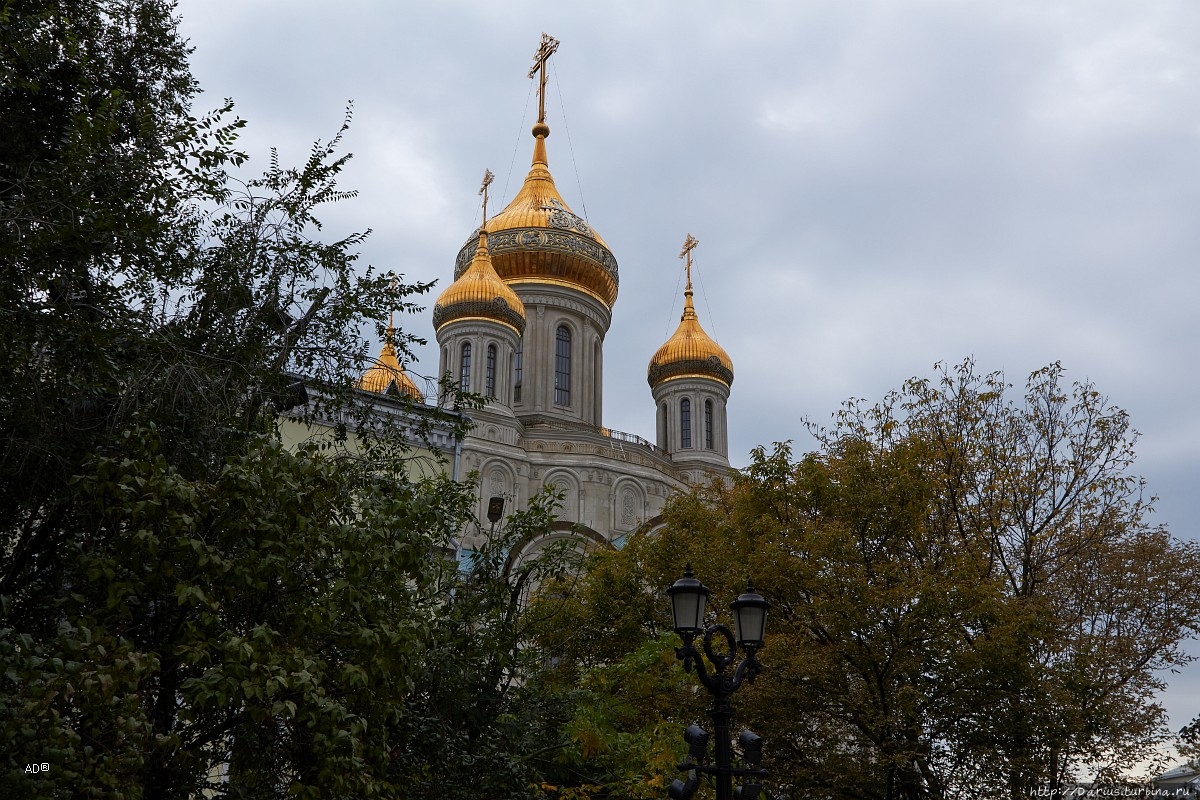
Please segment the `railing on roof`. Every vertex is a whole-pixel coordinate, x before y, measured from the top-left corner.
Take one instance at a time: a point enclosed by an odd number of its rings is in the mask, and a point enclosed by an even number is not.
[[[539,429],[585,431],[602,436],[620,443],[647,449],[662,456],[668,456],[667,452],[644,438],[638,435],[580,422],[574,422],[543,417],[524,420],[526,431],[533,431]]]
[[[640,436],[633,434],[601,427],[600,432],[612,439],[622,442],[641,446],[649,448],[653,450],[660,450],[653,443]]]

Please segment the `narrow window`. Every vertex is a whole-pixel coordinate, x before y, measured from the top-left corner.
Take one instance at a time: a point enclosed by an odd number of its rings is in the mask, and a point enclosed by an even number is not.
[[[704,419],[705,447],[710,450],[714,449],[713,438],[713,406],[712,401],[706,399],[704,405]]]
[[[556,333],[555,381],[555,404],[565,406],[570,404],[571,337],[569,329],[565,326],[558,326]]]
[[[513,390],[513,399],[514,403],[521,402],[522,396],[523,360],[522,361],[523,342],[519,342],[515,352],[514,363]]]
[[[593,424],[597,426],[602,426],[601,412],[602,404],[602,386],[601,369],[602,361],[598,339],[593,346],[593,359],[592,364],[593,370],[592,387],[593,391],[592,406]]]
[[[471,343],[467,342],[462,345],[461,351],[460,368],[460,389],[465,392],[471,391],[470,382],[470,373],[472,348]]]
[[[689,450],[692,446],[691,415],[690,400],[685,398],[680,401],[680,418],[681,448]]]
[[[496,396],[495,386],[497,350],[495,344],[487,346],[485,368],[485,392],[487,397],[494,399]]]

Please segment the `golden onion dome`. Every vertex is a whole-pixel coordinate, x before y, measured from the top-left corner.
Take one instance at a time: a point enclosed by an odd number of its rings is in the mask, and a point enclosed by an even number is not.
[[[389,323],[387,335],[380,354],[373,365],[362,375],[357,384],[358,388],[370,392],[381,394],[392,394],[410,397],[417,402],[424,402],[423,394],[405,371],[399,362],[393,340],[395,334],[394,327]]]
[[[520,336],[523,332],[526,320],[523,303],[513,290],[498,276],[489,253],[488,234],[482,230],[469,265],[466,270],[456,274],[456,280],[442,292],[434,306],[432,319],[436,330],[453,321],[464,319],[486,319],[503,324],[511,328]]]
[[[533,128],[535,144],[531,168],[515,198],[499,213],[486,222],[485,228],[490,237],[492,262],[498,275],[508,283],[540,283],[568,286],[584,292],[611,308],[618,294],[618,270],[615,258],[602,238],[586,222],[571,211],[558,192],[547,164],[545,139],[549,134],[549,127],[540,121]],[[463,274],[471,265],[477,245],[472,237],[458,253],[455,275]]]
[[[692,301],[693,294],[690,279],[685,290],[685,304],[680,324],[675,333],[660,347],[651,360],[648,369],[648,381],[652,389],[671,379],[690,377],[701,377],[715,379],[730,387],[734,378],[732,361],[724,349],[708,336],[699,323]]]

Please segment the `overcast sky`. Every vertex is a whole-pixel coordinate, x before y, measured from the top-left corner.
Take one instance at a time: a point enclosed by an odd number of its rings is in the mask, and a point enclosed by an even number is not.
[[[677,325],[682,301],[680,247],[687,233],[696,235],[697,306],[703,326],[732,356],[736,376],[729,405],[730,461],[743,467],[753,446],[791,438],[807,450],[802,418],[824,423],[847,397],[878,398],[911,376],[930,376],[935,362],[975,357],[980,371],[1001,370],[1018,388],[1036,367],[1061,360],[1071,378],[1092,380],[1141,430],[1138,469],[1160,499],[1158,517],[1180,536],[1197,537],[1200,520],[1200,379],[1197,375],[1200,225],[1200,4],[1192,0],[1005,0],[813,0],[806,2],[427,2],[184,0],[180,8],[206,110],[230,96],[251,126],[241,142],[260,166],[275,145],[285,163],[301,163],[314,140],[332,137],[350,100],[355,114],[345,147],[355,155],[342,183],[361,195],[326,212],[331,236],[371,227],[363,262],[438,283],[428,305],[451,279],[455,253],[478,223],[478,186],[485,167],[496,173],[492,210],[510,201],[529,166],[536,102],[527,73],[543,30],[560,39],[547,99],[549,165],[565,201],[606,239],[620,266],[620,292],[606,344],[605,424],[653,439],[655,410],[646,381],[647,361]],[[1193,666],[1163,696],[1176,729],[1200,713],[1200,667]],[[418,348],[417,372],[436,372],[436,349]],[[434,341],[426,313],[400,324]]]

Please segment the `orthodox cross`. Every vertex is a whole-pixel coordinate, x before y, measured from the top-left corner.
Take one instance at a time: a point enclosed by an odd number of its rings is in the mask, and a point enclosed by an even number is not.
[[[556,50],[559,44],[558,40],[543,32],[540,46],[534,57],[534,62],[528,74],[529,79],[534,78],[535,74],[539,74],[539,110],[538,123],[545,124],[545,93],[547,77],[546,72],[546,64],[549,58]]]
[[[486,225],[487,217],[487,212],[488,188],[495,178],[490,169],[485,169],[485,173],[479,193],[483,198],[482,206],[483,208],[483,224]]]
[[[399,276],[393,272],[390,279],[389,286],[390,291],[394,293],[397,292],[399,285]],[[394,308],[389,311],[388,337],[394,336]]]
[[[692,260],[691,251],[700,243],[689,233],[688,233],[679,256],[682,259],[686,258],[687,289],[691,290],[691,276]]]

